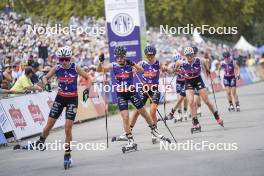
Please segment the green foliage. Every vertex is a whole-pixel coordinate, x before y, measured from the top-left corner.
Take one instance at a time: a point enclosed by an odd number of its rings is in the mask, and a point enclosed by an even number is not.
[[[224,40],[234,42],[243,34],[251,43],[260,44],[264,41],[264,34],[262,31],[264,25],[264,21],[262,16],[264,13],[264,0],[145,0],[146,13],[148,26],[154,26],[159,27],[159,25],[180,26],[184,26],[187,24],[192,24],[195,26],[200,26],[204,24],[217,27],[218,26],[237,26],[239,30],[237,35],[205,35],[206,37]],[[7,2],[13,2],[13,8],[18,12],[33,16],[40,16],[45,18],[50,21],[61,21],[66,23],[73,14],[80,17],[89,16],[101,17],[104,16],[104,0],[12,0],[0,0],[0,7],[2,10]]]

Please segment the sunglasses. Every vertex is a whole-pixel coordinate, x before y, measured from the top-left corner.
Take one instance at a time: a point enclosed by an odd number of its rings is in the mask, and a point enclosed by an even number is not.
[[[192,57],[194,55],[192,54],[186,54],[186,57]]]
[[[65,62],[63,61],[67,62],[70,62],[70,58],[66,57],[67,58],[59,58],[60,63],[61,62]]]

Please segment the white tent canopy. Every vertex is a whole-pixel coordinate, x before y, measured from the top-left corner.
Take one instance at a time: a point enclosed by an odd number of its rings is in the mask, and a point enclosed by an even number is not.
[[[253,52],[256,51],[257,48],[255,47],[251,44],[250,44],[242,35],[236,44],[235,44],[234,48],[237,49],[245,51]]]
[[[204,41],[201,36],[198,32],[196,28],[195,29],[193,33],[193,39],[196,43],[200,43],[204,42]]]

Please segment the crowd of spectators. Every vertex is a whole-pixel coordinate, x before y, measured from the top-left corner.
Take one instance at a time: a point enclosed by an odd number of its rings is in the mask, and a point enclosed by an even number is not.
[[[13,93],[37,91],[42,91],[42,77],[57,63],[55,53],[58,47],[66,45],[70,46],[72,48],[74,55],[74,61],[85,69],[90,74],[97,76],[94,68],[98,61],[99,53],[104,52],[106,56],[106,58],[109,57],[106,33],[94,35],[85,33],[79,34],[63,34],[63,33],[55,35],[48,34],[28,33],[28,25],[33,25],[31,17],[24,19],[18,14],[9,10],[4,10],[0,15],[0,84],[2,93],[4,88],[6,90],[11,90],[4,93]],[[157,58],[164,60],[171,59],[176,52],[182,52],[184,47],[194,45],[198,47],[200,56],[211,59],[212,67],[214,70],[215,65],[220,61],[222,52],[227,50],[231,51],[234,58],[238,60],[239,65],[244,65],[253,66],[261,59],[249,53],[236,50],[231,50],[227,45],[221,44],[215,44],[209,41],[198,44],[189,36],[174,36],[160,33],[153,28],[149,28],[146,34],[147,36],[147,42],[155,45],[158,51]],[[102,18],[97,19],[93,17],[86,17],[82,19],[72,16],[68,25],[75,25],[85,27],[93,26],[101,27],[105,27],[105,20]],[[80,79],[82,84],[86,84],[84,80]],[[38,25],[42,24],[33,24]]]

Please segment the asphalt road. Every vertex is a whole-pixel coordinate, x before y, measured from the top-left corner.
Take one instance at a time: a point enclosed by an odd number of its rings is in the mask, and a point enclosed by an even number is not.
[[[219,111],[224,120],[225,127],[223,128],[217,125],[213,117],[204,104],[202,107],[203,116],[199,119],[202,126],[202,133],[190,134],[191,120],[180,123],[174,123],[170,120],[168,124],[179,143],[186,144],[188,142],[196,146],[201,143],[210,144],[211,148],[207,147],[202,151],[192,150],[186,151],[181,148],[176,149],[173,143],[167,151],[159,143],[154,145],[151,142],[150,131],[144,120],[140,118],[134,129],[134,135],[135,141],[138,145],[138,151],[125,154],[122,153],[121,148],[126,142],[110,142],[110,147],[105,150],[94,150],[97,149],[104,149],[105,143],[105,119],[100,119],[75,125],[73,130],[74,140],[83,144],[87,143],[88,149],[95,149],[91,150],[72,151],[72,154],[74,163],[72,169],[65,171],[63,168],[63,150],[55,151],[27,151],[23,150],[13,151],[12,146],[6,147],[0,149],[0,176],[26,176],[79,175],[89,175],[93,176],[102,175],[119,176],[123,175],[150,176],[160,175],[203,176],[220,176],[224,175],[231,176],[264,176],[264,132],[263,128],[264,124],[264,82],[238,88],[241,105],[241,112],[228,112],[227,107],[227,103],[224,91],[216,94]],[[121,119],[119,115],[109,117],[109,132],[111,137],[122,133]],[[46,142],[53,142],[56,140],[64,140],[64,133],[63,128],[52,132]],[[163,123],[159,123],[159,130],[169,137],[169,134]],[[217,145],[224,145],[228,151],[220,151],[216,150],[210,151]],[[163,106],[159,106],[160,112],[164,115]],[[167,113],[172,106],[172,102],[167,107]],[[25,140],[20,142],[26,144]],[[32,141],[37,138],[31,138]]]

